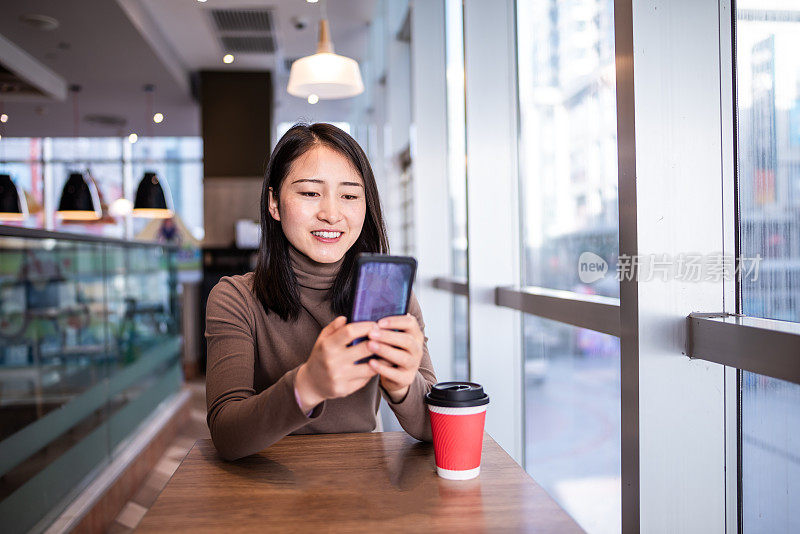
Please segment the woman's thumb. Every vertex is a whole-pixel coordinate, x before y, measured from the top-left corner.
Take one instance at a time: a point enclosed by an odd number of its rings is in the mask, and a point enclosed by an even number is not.
[[[326,334],[330,334],[342,327],[346,322],[347,320],[345,316],[338,316],[323,329],[322,333]]]

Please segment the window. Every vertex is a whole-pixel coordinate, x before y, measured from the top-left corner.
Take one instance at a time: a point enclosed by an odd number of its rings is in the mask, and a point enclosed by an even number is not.
[[[131,198],[135,195],[136,189],[145,172],[154,171],[167,182],[172,196],[174,209],[179,214],[187,228],[196,238],[201,239],[204,233],[203,226],[203,184],[202,139],[195,137],[167,137],[163,138],[145,138],[132,145],[131,164],[132,171]],[[147,219],[134,218],[134,235],[148,223]]]
[[[141,138],[132,146],[126,138],[4,138],[0,139],[0,172],[8,172],[17,185],[22,187],[38,205],[32,209],[29,202],[30,217],[19,225],[54,229],[69,232],[121,237],[125,235],[128,220],[134,236],[148,224],[148,220],[122,216],[104,218],[102,224],[87,224],[64,221],[54,216],[64,184],[71,172],[88,172],[96,183],[102,204],[106,213],[115,200],[122,198],[133,200],[140,180],[146,170],[154,170],[166,181],[172,195],[174,209],[193,236],[201,240],[203,235],[202,164],[202,140],[198,137],[163,137]]]
[[[618,338],[597,332],[547,320],[526,314],[524,318],[525,414],[525,465],[528,472],[587,532],[619,532],[621,527],[620,450],[621,446],[620,417],[620,351]]]
[[[517,3],[517,28],[526,28],[517,35],[520,129],[520,159],[523,223],[523,284],[612,297],[619,297],[619,287],[612,269],[608,276],[589,284],[580,280],[577,266],[581,255],[586,252],[596,255],[609,266],[616,265],[618,250],[617,163],[613,15],[613,2],[609,0],[590,0],[574,3],[553,2],[546,0],[524,0]],[[585,13],[597,13],[596,17],[588,19]]]
[[[17,187],[23,189],[28,196],[29,218],[24,221],[3,221],[3,224],[32,227],[44,227],[44,211],[40,209],[44,202],[44,188],[42,168],[42,140],[37,138],[9,138],[3,137],[0,141],[0,172],[9,174]],[[31,199],[35,201],[39,206],[32,205]]]
[[[522,285],[607,297],[619,297],[619,280],[615,277],[618,252],[617,129],[612,0],[561,2],[542,0],[521,0],[517,2],[517,46],[520,143],[519,150],[522,239]],[[587,532],[618,532],[621,527],[621,462],[620,345],[617,337],[526,314],[523,319],[525,468]],[[583,272],[580,265],[592,263],[592,272]]]
[[[742,258],[760,258],[758,276],[741,280],[741,313],[750,316],[800,322],[800,58],[796,53],[800,45],[800,11],[795,7],[783,9],[765,9],[760,2],[745,0],[736,3],[736,33],[737,151],[740,224],[738,228]],[[800,482],[800,385],[744,371],[741,375],[741,423],[739,439],[741,459],[741,526],[745,532],[791,532],[800,530]]]

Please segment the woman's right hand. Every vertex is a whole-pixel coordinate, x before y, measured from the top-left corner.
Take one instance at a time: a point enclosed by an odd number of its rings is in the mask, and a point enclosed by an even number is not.
[[[363,342],[351,347],[347,346],[353,341],[366,336],[376,323],[367,321],[346,324],[346,317],[340,315],[330,323],[320,332],[308,360],[299,366],[295,379],[295,387],[300,400],[302,411],[307,412],[326,399],[344,397],[360,389],[378,373],[370,366],[365,364],[355,365],[356,361],[371,355],[367,342]]]

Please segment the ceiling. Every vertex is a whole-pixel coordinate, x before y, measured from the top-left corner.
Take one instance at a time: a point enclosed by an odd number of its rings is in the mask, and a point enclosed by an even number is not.
[[[315,52],[320,5],[300,0],[208,0],[203,3],[193,0],[2,0],[0,35],[30,56],[33,62],[50,70],[67,85],[78,84],[79,136],[115,136],[136,132],[140,135],[200,135],[199,109],[191,90],[192,73],[203,69],[272,71],[275,89],[276,122],[312,116],[329,120],[344,120],[353,100],[325,101],[313,106],[284,92],[288,77],[286,62]],[[63,100],[45,96],[21,98],[5,97],[3,106],[10,119],[3,127],[3,136],[70,136],[74,134],[72,94]],[[208,12],[219,9],[270,10],[273,29],[262,33],[273,35],[275,52],[236,53],[234,63],[227,65],[221,61],[226,52]],[[327,10],[337,53],[363,60],[367,50],[369,26],[377,0],[328,0]],[[45,15],[58,21],[58,27],[50,30],[36,29],[21,19],[29,14]],[[147,113],[145,84],[154,84],[153,109],[166,115],[163,123],[155,125]],[[116,124],[104,125],[85,120],[90,115],[116,119]]]

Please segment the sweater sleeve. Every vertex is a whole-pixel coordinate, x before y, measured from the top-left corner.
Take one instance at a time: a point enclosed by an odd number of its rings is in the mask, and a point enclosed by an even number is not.
[[[400,424],[407,433],[418,440],[432,442],[432,437],[429,414],[423,399],[437,381],[427,347],[428,336],[425,336],[423,346],[423,354],[418,371],[404,399],[397,403],[394,403],[384,389],[380,387],[381,394],[395,414]],[[420,306],[413,292],[409,304],[409,311],[417,320],[424,335],[425,327]]]
[[[297,368],[290,370],[268,388],[256,395],[254,387],[255,344],[253,332],[255,319],[245,297],[229,278],[225,277],[212,290],[209,296],[206,313],[207,367],[206,388],[208,425],[214,445],[225,460],[233,460],[257,453],[320,415],[324,408],[324,402],[314,408],[309,416],[302,412],[295,399],[294,380]]]

